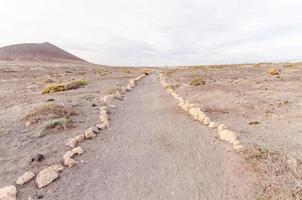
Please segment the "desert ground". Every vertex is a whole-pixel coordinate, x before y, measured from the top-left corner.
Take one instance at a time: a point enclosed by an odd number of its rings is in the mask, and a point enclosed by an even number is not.
[[[0,66],[0,106],[0,188],[13,184],[17,189],[16,199],[113,199],[205,199],[209,200],[234,199],[267,199],[302,199],[301,135],[302,131],[302,64],[268,64],[224,65],[162,68],[109,67],[89,64],[63,64],[12,62],[2,62]],[[109,114],[110,126],[93,132],[97,133],[76,145],[84,151],[73,157],[75,163],[71,165],[64,160],[65,154],[71,149],[66,143],[89,128],[98,125],[102,111]],[[41,189],[37,184],[39,173],[53,165],[65,166],[62,172]],[[36,176],[23,185],[16,185],[16,179],[28,171],[33,172]],[[225,125],[222,132],[230,129],[235,136],[231,140],[220,135],[221,124]],[[204,122],[205,117],[201,120],[192,112],[197,109],[206,116],[208,122]],[[110,96],[116,97],[107,101],[106,97]],[[191,105],[187,110],[183,104]]]

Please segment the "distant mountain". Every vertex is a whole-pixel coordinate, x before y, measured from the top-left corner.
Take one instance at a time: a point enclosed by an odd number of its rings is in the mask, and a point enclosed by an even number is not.
[[[46,42],[42,43],[31,43],[19,44],[11,45],[0,48],[0,61],[35,61],[40,62],[38,61],[50,62],[54,62],[81,63],[86,63],[88,62],[71,54],[50,43]]]

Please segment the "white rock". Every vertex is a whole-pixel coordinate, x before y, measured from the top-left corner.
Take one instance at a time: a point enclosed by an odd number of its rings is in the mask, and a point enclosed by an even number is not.
[[[106,106],[103,106],[98,109],[101,110],[99,111],[106,110]]]
[[[107,104],[108,103],[109,103],[113,100],[114,96],[112,93],[111,95],[107,95],[103,98],[103,102]]]
[[[100,115],[108,115],[108,111],[106,110],[100,110]]]
[[[57,172],[60,172],[64,170],[64,167],[61,165],[60,165],[56,164],[58,165],[53,165],[48,168]]]
[[[25,124],[26,127],[29,127],[31,124],[30,120],[29,122],[28,120]]]
[[[198,119],[200,122],[204,122],[205,117],[206,119],[206,114],[204,112],[200,112],[199,115]]]
[[[131,84],[128,84],[126,88],[128,92],[129,91],[132,89]]]
[[[101,124],[105,125],[106,128],[110,127],[109,126],[109,115],[105,113],[100,113],[99,117],[100,123]]]
[[[114,98],[119,99],[117,100],[122,100],[122,96],[118,90],[114,95]]]
[[[189,109],[189,113],[194,119],[198,119],[199,117],[199,113],[201,112],[200,108],[196,107],[191,108]]]
[[[0,200],[16,200],[17,188],[15,186],[11,185],[12,186],[8,186],[1,188],[0,189]]]
[[[167,90],[167,92],[171,94],[173,91],[174,90],[168,87],[166,90]]]
[[[224,124],[219,124],[218,127],[218,132],[227,128]]]
[[[90,128],[86,130],[84,134],[85,139],[92,139],[96,137],[96,135],[93,130],[91,130]]]
[[[63,161],[65,166],[69,167],[70,168],[76,165],[77,163],[74,159],[70,157],[66,157]]]
[[[181,102],[177,105],[179,105],[179,107],[185,111],[187,111],[187,112],[193,107],[192,104],[190,104],[185,102]]]
[[[76,145],[84,140],[84,134],[83,134],[76,136],[76,137],[69,140],[66,144],[68,146],[72,147],[72,148],[76,147]]]
[[[44,169],[38,173],[36,180],[36,185],[37,183],[38,188],[42,188],[48,185],[52,182],[59,177],[59,175],[57,171],[52,168],[49,167],[49,168]]]
[[[72,158],[74,154],[72,151],[67,151],[63,156],[63,160],[70,158]]]
[[[208,126],[210,127],[208,128],[213,128],[213,129],[218,127],[218,124],[212,121],[213,122],[210,122]]]
[[[131,88],[135,87],[135,79],[130,79],[129,82],[129,84]]]
[[[117,107],[115,105],[111,104],[109,104],[108,107],[115,109]]]
[[[239,150],[243,149],[244,146],[239,144],[235,145],[234,144],[233,148],[238,151],[241,151]]]
[[[73,148],[74,147],[77,145],[77,140],[74,138],[71,139],[70,138],[66,144],[66,146],[69,146]]]
[[[221,130],[218,132],[221,140],[223,140],[230,143],[234,145],[238,145],[240,142],[238,141],[236,133],[227,129],[222,129],[224,130]]]
[[[75,138],[78,142],[79,143],[83,141],[84,139],[84,134],[81,134],[75,137]]]
[[[107,128],[107,125],[102,123],[103,124],[97,124],[96,127],[101,130],[103,130]]]
[[[123,93],[127,92],[127,88],[123,86],[122,88],[121,86],[121,92]]]
[[[208,117],[205,117],[203,122],[204,122],[205,125],[209,125],[211,121],[212,120]]]
[[[83,151],[82,147],[77,147],[73,149],[72,150],[73,155],[82,155],[84,153],[84,149]]]
[[[26,172],[21,176],[17,178],[16,183],[18,185],[22,185],[32,180],[35,176],[35,174],[29,171],[27,172]]]

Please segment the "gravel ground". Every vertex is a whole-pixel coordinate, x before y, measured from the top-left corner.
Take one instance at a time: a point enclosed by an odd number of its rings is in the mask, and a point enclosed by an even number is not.
[[[141,81],[135,89],[126,95],[124,101],[120,102],[117,109],[111,111],[111,127],[99,135],[96,140],[85,142],[82,146],[86,152],[81,158],[81,164],[63,173],[60,179],[44,189],[39,191],[31,190],[25,191],[22,197],[26,199],[28,195],[41,195],[46,199],[85,199],[89,200],[98,199],[118,200],[123,199],[212,199],[251,199],[253,193],[250,183],[249,175],[243,172],[239,156],[226,144],[215,138],[215,131],[205,127],[194,121],[177,107],[175,100],[167,94],[158,82],[155,75],[151,75]]]

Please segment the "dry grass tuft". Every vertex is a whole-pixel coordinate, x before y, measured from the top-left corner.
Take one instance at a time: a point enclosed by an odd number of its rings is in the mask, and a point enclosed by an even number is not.
[[[272,75],[279,75],[280,71],[275,68],[271,67],[273,68],[269,68],[267,71],[267,73],[271,74]]]
[[[250,169],[258,175],[260,179],[256,186],[258,188],[257,195],[255,199],[260,200],[295,200],[302,199],[302,183],[301,179],[296,176],[293,172],[293,167],[290,161],[291,157],[287,154],[269,150],[266,146],[250,146],[244,148],[241,152]]]
[[[57,118],[49,120],[44,123],[44,130],[52,129],[56,128],[57,129],[64,129],[68,126],[71,125],[71,120],[65,117],[61,117],[63,118]]]
[[[101,69],[97,71],[99,72],[98,73],[101,77],[106,76],[112,74],[112,71],[111,71],[107,69]]]
[[[164,76],[165,77],[170,78],[173,74],[177,72],[177,69],[168,69],[163,72]]]
[[[76,80],[69,83],[65,84],[65,90],[77,89],[78,88],[83,87],[89,84],[88,83],[86,80],[83,80],[79,79],[81,80]]]
[[[65,85],[63,84],[51,84],[47,86],[43,89],[42,94],[44,94],[56,92],[65,91]]]
[[[74,89],[76,89],[88,85],[88,82],[86,80],[82,80],[80,79],[64,84],[51,84],[47,86],[43,89],[42,94],[46,94],[51,93],[63,91]]]
[[[75,115],[75,113],[73,109],[65,106],[52,103],[48,103],[41,105],[33,109],[27,114],[24,116],[23,116],[21,120],[24,121],[28,122],[31,124],[35,124],[40,122],[43,121],[52,120],[50,119],[64,118],[71,119],[69,118],[73,115]]]
[[[285,64],[284,67],[287,68],[294,68],[299,67],[299,63],[287,63],[289,64]]]
[[[205,82],[202,77],[196,77],[192,79],[190,83],[190,85],[197,86],[201,85],[205,85]]]

